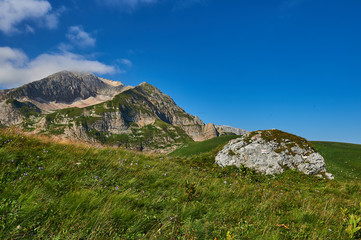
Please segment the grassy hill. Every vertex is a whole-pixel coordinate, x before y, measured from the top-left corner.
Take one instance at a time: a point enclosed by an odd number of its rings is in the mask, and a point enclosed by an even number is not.
[[[200,142],[192,142],[185,145],[177,149],[169,154],[171,156],[189,156],[196,155],[213,151],[217,148],[222,146],[229,142],[232,138],[233,139],[240,137],[236,135],[224,135],[226,136],[222,136],[204,141]]]
[[[328,171],[334,174],[336,178],[340,179],[357,180],[361,180],[361,145],[355,144],[342,143],[334,142],[312,142],[316,150],[325,158],[326,164]]]
[[[259,175],[246,169],[222,168],[214,165],[214,156],[210,153],[195,155],[191,157],[157,156],[149,156],[114,148],[106,148],[92,145],[62,144],[27,136],[6,129],[0,131],[0,239],[188,239],[348,239],[356,228],[351,223],[355,216],[361,216],[360,196],[361,192],[361,184],[356,181],[329,181],[291,171],[273,178]],[[350,231],[345,231],[350,224]]]

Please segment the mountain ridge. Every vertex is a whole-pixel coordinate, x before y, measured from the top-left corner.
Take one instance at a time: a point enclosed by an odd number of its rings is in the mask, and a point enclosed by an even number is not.
[[[15,125],[39,134],[56,135],[61,137],[121,146],[142,151],[161,152],[170,152],[185,142],[205,140],[220,136],[216,127],[213,123],[206,124],[197,117],[187,113],[175,103],[173,99],[151,84],[144,82],[134,87],[126,86],[122,83],[100,78],[90,73],[80,73],[64,71],[49,76],[45,78],[11,90],[4,90],[0,103],[0,124],[7,126]]]
[[[44,78],[24,85],[18,88],[7,90],[3,90],[2,98],[10,98],[22,101],[27,101],[31,102],[44,110],[52,110],[75,106],[77,101],[85,101],[88,99],[92,98],[88,104],[83,104],[83,106],[102,102],[110,99],[127,87],[122,83],[100,78],[91,73],[83,72],[78,72],[62,71]]]

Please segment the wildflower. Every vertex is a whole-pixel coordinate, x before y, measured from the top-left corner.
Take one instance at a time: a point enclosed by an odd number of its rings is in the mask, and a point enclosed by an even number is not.
[[[332,232],[332,229],[327,229],[331,232]]]
[[[117,187],[116,185],[115,190],[118,190],[118,186]]]
[[[165,176],[168,174],[164,173],[164,177]]]
[[[36,156],[36,158],[39,158],[39,156]]]
[[[224,184],[227,184],[227,181],[224,181]]]
[[[11,160],[11,162],[14,162],[14,160]]]
[[[19,177],[19,180],[23,179],[21,178],[23,177]]]
[[[23,174],[26,176],[29,174],[25,173]]]
[[[17,170],[19,170],[19,167],[17,167]]]
[[[173,220],[173,217],[170,217],[170,220]]]
[[[99,181],[102,181],[102,179],[99,179]]]
[[[96,179],[99,177],[97,176],[93,177]]]
[[[105,189],[107,186],[104,186]]]
[[[43,170],[43,167],[39,167],[39,170]]]

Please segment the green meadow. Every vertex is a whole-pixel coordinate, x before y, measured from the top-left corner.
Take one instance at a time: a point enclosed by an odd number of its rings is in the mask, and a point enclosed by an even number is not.
[[[12,130],[2,129],[0,133],[0,239],[259,239],[345,239],[360,238],[359,225],[361,221],[361,184],[357,179],[360,169],[360,145],[347,145],[332,143],[314,143],[315,147],[324,155],[327,161],[328,171],[336,176],[336,180],[326,180],[288,170],[284,174],[273,177],[260,175],[248,169],[238,169],[233,167],[221,168],[214,164],[215,149],[230,139],[222,138],[212,141],[219,141],[209,148],[192,145],[196,150],[181,150],[187,154],[174,153],[168,156],[157,156],[147,155],[116,148],[82,144],[62,144],[21,134]]]
[[[337,179],[346,179],[352,181],[360,181],[361,177],[361,145],[355,144],[342,143],[334,142],[312,142],[316,150],[325,158],[326,165],[328,171],[334,174]]]

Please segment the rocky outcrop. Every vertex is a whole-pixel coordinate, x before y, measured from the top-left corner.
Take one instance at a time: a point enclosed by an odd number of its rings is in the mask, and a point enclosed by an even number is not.
[[[205,140],[217,137],[219,134],[213,123],[208,123],[210,124],[206,124],[203,128],[203,130],[204,138]]]
[[[0,101],[0,125],[9,126],[22,124],[28,121],[33,121],[36,117],[40,115],[41,110],[31,103],[27,102],[20,102],[16,100],[12,99],[9,99],[4,101]]]
[[[19,124],[23,121],[24,116],[20,113],[20,111],[11,104],[5,101],[1,101],[3,102],[0,102],[0,125],[8,126],[12,125]]]
[[[249,131],[242,129],[229,126],[223,125],[215,125],[217,132],[218,130],[219,135],[233,135],[231,134],[238,135],[243,135],[249,133]]]
[[[223,167],[233,165],[239,167],[242,165],[261,173],[266,174],[280,174],[287,168],[299,171],[309,175],[315,175],[328,178],[333,179],[332,174],[327,173],[324,159],[320,154],[316,152],[312,146],[307,140],[300,137],[277,130],[267,130],[263,131],[257,131],[246,134],[240,138],[232,140],[218,153],[215,159],[217,164]]]

